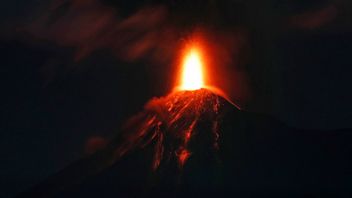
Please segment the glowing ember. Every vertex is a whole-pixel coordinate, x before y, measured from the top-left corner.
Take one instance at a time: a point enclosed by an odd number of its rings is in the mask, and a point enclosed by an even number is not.
[[[191,154],[187,149],[184,149],[182,150],[178,153],[175,154],[178,156],[179,160],[179,163],[182,167]]]
[[[185,58],[184,59],[182,71],[181,84],[180,89],[183,90],[196,90],[201,88],[204,87],[203,72],[203,66],[200,54],[198,49],[193,47],[187,53]]]

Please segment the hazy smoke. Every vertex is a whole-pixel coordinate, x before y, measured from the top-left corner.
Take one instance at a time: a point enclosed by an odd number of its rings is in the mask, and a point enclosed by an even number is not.
[[[329,5],[327,6],[322,8],[318,10],[302,13],[304,14],[299,14],[292,17],[291,18],[291,24],[294,26],[304,29],[315,29],[327,24],[335,19],[337,16],[338,11],[336,6],[334,5]]]
[[[75,47],[77,50],[75,58],[80,59],[87,56],[93,51],[98,49],[107,48],[111,49],[113,53],[124,59],[129,60],[140,58],[153,51],[160,51],[160,48],[167,47],[162,45],[164,40],[170,35],[164,32],[168,30],[165,24],[165,19],[167,15],[167,10],[162,6],[146,7],[141,9],[127,18],[121,18],[116,10],[102,3],[98,0],[58,0],[53,2],[51,8],[45,12],[39,17],[23,29],[28,32],[36,39],[52,41],[62,46]]]

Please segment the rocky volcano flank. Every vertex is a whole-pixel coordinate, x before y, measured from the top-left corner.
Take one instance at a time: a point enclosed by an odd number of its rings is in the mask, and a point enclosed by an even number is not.
[[[352,134],[351,130],[320,131],[316,130],[303,130],[290,127],[268,116],[242,111],[222,97],[206,89],[201,89],[196,91],[175,92],[165,97],[152,99],[145,105],[144,110],[130,119],[119,134],[110,143],[107,147],[84,159],[80,160],[28,191],[20,195],[20,197],[168,197],[192,197],[196,196],[211,197],[233,196],[240,197],[261,197],[269,195],[296,197],[330,195],[334,197],[344,194],[351,194],[352,173],[351,169],[352,165]]]

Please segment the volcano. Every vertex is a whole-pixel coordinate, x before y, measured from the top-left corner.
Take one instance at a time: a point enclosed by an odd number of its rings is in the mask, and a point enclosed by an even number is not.
[[[193,91],[175,92],[166,97],[153,99],[146,104],[145,109],[130,120],[116,138],[112,140],[106,148],[84,159],[80,160],[26,192],[22,193],[19,197],[173,197],[214,196],[218,197],[227,196],[248,197],[283,196],[295,197],[310,196],[336,196],[350,194],[352,181],[351,160],[352,148],[351,144],[352,134],[350,130],[325,131],[301,130],[289,127],[269,116],[261,115],[240,110],[224,98],[206,89],[200,89]]]

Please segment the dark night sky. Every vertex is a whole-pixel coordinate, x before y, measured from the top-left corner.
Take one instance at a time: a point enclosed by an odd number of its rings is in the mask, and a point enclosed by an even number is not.
[[[3,1],[0,10],[0,42],[2,118],[0,145],[0,153],[2,157],[0,168],[0,184],[4,190],[0,190],[0,197],[7,197],[29,187],[84,155],[86,142],[92,138],[110,139],[127,118],[140,110],[150,98],[167,94],[170,89],[169,68],[164,66],[171,60],[156,63],[145,58],[126,60],[115,54],[109,46],[94,49],[91,53],[77,60],[76,45],[63,44],[59,37],[53,38],[29,32],[24,28],[47,11],[48,1],[30,0],[26,1]],[[106,0],[101,3],[117,12],[116,18],[123,19],[129,17],[147,6],[164,5],[169,15],[170,23],[186,29],[195,24],[200,23],[232,33],[233,29],[240,27],[247,37],[246,55],[239,68],[248,76],[252,97],[245,102],[247,110],[268,114],[293,127],[326,130],[352,128],[351,57],[352,46],[351,3],[347,0],[301,1],[286,0],[282,1],[271,0],[229,1],[190,1],[185,2],[174,0],[119,3],[112,0]],[[125,50],[120,45],[118,51]],[[206,18],[204,12],[210,12]],[[65,33],[65,28],[60,30]]]

